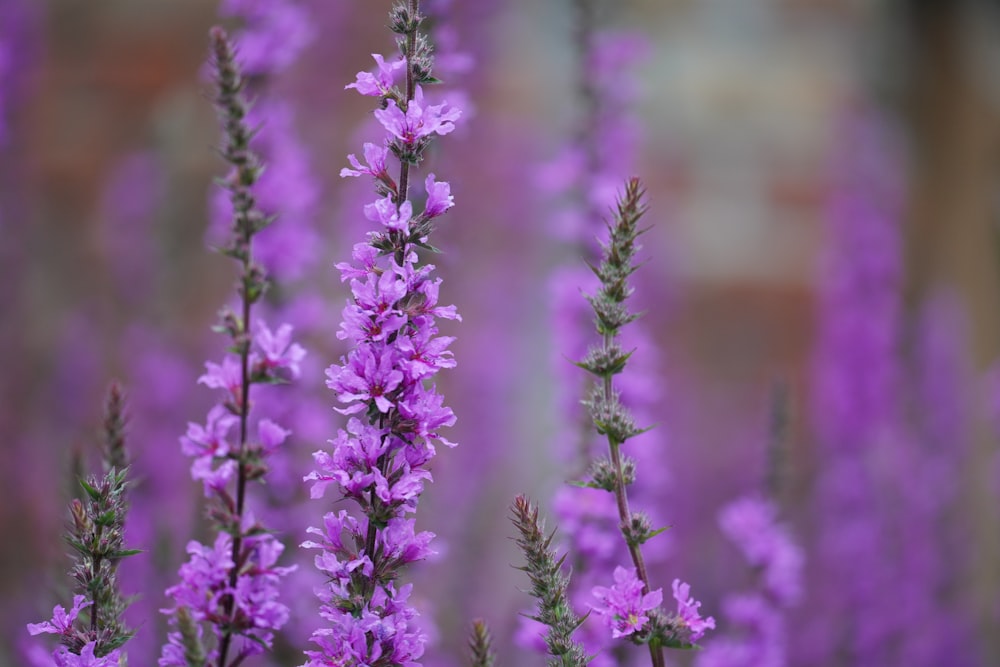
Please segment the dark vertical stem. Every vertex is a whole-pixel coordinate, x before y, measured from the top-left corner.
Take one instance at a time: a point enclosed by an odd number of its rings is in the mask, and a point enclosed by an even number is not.
[[[92,599],[90,608],[91,614],[91,630],[95,638],[97,635],[98,627],[99,605],[98,594],[96,588],[92,592]],[[91,586],[97,581],[100,576],[101,556],[96,556],[93,561],[92,578]],[[103,528],[98,527],[99,531],[103,532]]]
[[[406,101],[407,109],[415,94],[415,87],[413,58],[416,48],[418,27],[414,27],[407,35],[405,56],[406,60]],[[399,186],[396,203],[398,209],[408,198],[409,162],[403,158],[400,165],[400,171]],[[415,20],[419,13],[419,0],[408,0],[408,7],[411,20]]]
[[[632,519],[625,487],[623,470],[620,451],[621,444],[609,435],[608,440],[610,457],[615,473],[614,493],[618,510],[620,522],[628,549],[639,578],[643,584],[643,595],[650,592],[649,578],[639,544],[634,544],[630,538],[624,533],[624,529],[632,524]],[[649,643],[650,655],[653,667],[665,667],[665,661],[662,648]],[[612,375],[608,374],[603,377],[602,389],[604,404],[610,404],[613,399]],[[609,333],[604,335],[603,345],[606,351],[613,344],[614,334]]]
[[[237,457],[238,465],[234,531],[232,549],[233,566],[229,578],[229,584],[234,590],[237,584],[242,546],[242,520],[245,503],[246,487],[246,468],[244,461],[248,427],[250,381],[249,360],[251,321],[251,298],[249,292],[253,288],[251,243],[253,231],[248,211],[252,208],[248,203],[244,218],[239,224],[242,235],[239,242],[245,250],[241,260],[243,272],[241,293],[242,301],[242,337],[239,342],[241,373],[240,392],[238,398],[240,433]],[[231,630],[226,628],[220,643],[218,667],[225,667],[232,636]],[[235,604],[235,599],[230,595],[225,598],[224,609],[227,618],[231,618]]]

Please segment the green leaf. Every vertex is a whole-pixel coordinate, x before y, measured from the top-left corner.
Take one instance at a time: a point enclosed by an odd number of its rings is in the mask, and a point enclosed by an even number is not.
[[[641,539],[640,543],[644,543],[656,536],[667,531],[672,527],[666,526],[652,531],[647,534]]]

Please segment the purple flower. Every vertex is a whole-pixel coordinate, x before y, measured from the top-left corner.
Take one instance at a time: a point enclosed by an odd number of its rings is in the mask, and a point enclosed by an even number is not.
[[[461,112],[444,104],[426,106],[419,86],[412,100],[406,100],[393,85],[399,70],[418,77],[411,45],[426,43],[414,33],[402,41],[403,59],[389,62],[376,54],[377,72],[360,72],[355,83],[347,85],[363,94],[387,98],[384,107],[373,112],[388,133],[381,145],[370,143],[364,147],[367,166],[349,155],[352,169],[342,169],[341,176],[372,175],[380,198],[364,207],[365,218],[379,226],[368,234],[369,243],[353,246],[353,262],[336,264],[343,282],[349,282],[352,296],[345,309],[337,337],[353,344],[350,350],[326,371],[327,386],[335,392],[340,414],[354,415],[331,442],[332,450],[314,453],[315,469],[304,478],[314,499],[322,497],[331,483],[357,507],[359,518],[345,512],[324,514],[324,528],[308,530],[320,538],[302,545],[320,551],[314,563],[329,583],[317,591],[326,627],[313,633],[314,650],[306,651],[309,666],[386,664],[417,665],[427,638],[416,623],[417,613],[408,602],[411,586],[396,584],[404,565],[430,556],[432,533],[415,531],[411,516],[431,472],[425,467],[435,453],[433,441],[449,444],[436,431],[454,422],[454,415],[428,380],[441,368],[455,366],[448,348],[452,338],[438,336],[435,317],[458,318],[453,306],[438,306],[438,280],[431,277],[434,266],[418,264],[420,247],[411,237],[411,224],[422,231],[428,218],[443,214],[452,204],[449,185],[429,177],[426,211],[415,220],[405,184],[433,135],[450,133]],[[387,160],[390,150],[399,161],[399,186],[388,174]]]
[[[166,594],[174,600],[174,607],[164,610],[164,613],[173,613],[179,605],[189,608],[195,620],[204,620],[215,613],[222,595],[228,592],[229,571],[233,566],[231,537],[221,532],[216,538],[214,546],[208,547],[195,540],[189,541],[186,550],[190,558],[180,569],[181,582],[167,590]]]
[[[427,198],[424,211],[424,215],[429,218],[440,216],[454,205],[454,200],[450,190],[450,184],[446,182],[439,182],[435,181],[433,173],[429,173],[425,180],[425,187],[427,194]]]
[[[228,355],[223,358],[223,363],[219,364],[209,361],[205,363],[206,373],[200,376],[197,381],[207,387],[224,389],[233,395],[239,395],[242,381],[240,364],[238,358],[232,355]]]
[[[203,457],[195,460],[191,467],[191,475],[193,479],[203,482],[205,497],[213,497],[216,493],[224,492],[229,482],[236,477],[238,470],[237,462],[233,460],[225,460],[215,467],[212,458]]]
[[[354,245],[352,252],[353,263],[347,262],[340,262],[334,266],[341,272],[341,281],[367,279],[369,275],[376,274],[377,261],[379,257],[379,251],[368,243],[359,243]]]
[[[611,587],[595,586],[592,591],[600,603],[591,606],[604,620],[606,625],[611,628],[613,638],[625,637],[642,630],[649,618],[646,612],[656,608],[662,603],[662,590],[658,589],[643,595],[643,583],[636,575],[635,568],[626,568],[619,566],[614,571],[615,584]]]
[[[300,4],[282,0],[225,0],[220,7],[220,14],[224,16],[237,16],[244,19],[245,26],[238,36],[239,54],[243,70],[246,74],[264,74],[282,71],[298,59],[300,52],[310,44],[316,35],[314,25],[308,13]]]
[[[448,336],[438,336],[430,329],[422,329],[411,336],[405,337],[398,342],[398,349],[401,354],[399,365],[409,379],[418,380],[431,375],[442,369],[455,367],[456,363],[451,352],[446,348],[456,339]]]
[[[270,647],[272,631],[281,627],[287,620],[288,608],[278,601],[278,580],[292,570],[275,565],[284,547],[268,533],[243,535],[241,547],[242,566],[234,588],[230,583],[230,571],[233,567],[232,552],[232,537],[221,532],[211,548],[196,541],[189,542],[187,549],[190,559],[180,569],[181,582],[166,592],[176,605],[163,611],[171,614],[180,606],[186,607],[196,621],[226,622],[246,636],[254,638],[264,646]],[[248,526],[254,525],[253,517],[248,514],[243,521]]]
[[[348,160],[354,168],[341,168],[340,177],[359,177],[366,174],[378,179],[389,178],[386,163],[389,151],[385,145],[380,146],[366,142],[364,146],[364,155],[368,166],[361,164],[354,154],[348,154]]]
[[[262,450],[265,454],[269,454],[282,444],[291,432],[269,419],[262,419],[258,424],[258,437]]]
[[[415,561],[422,560],[435,553],[429,546],[435,534],[425,531],[415,533],[413,519],[397,517],[390,521],[379,537],[384,552],[384,556],[393,567],[407,564]]]
[[[101,657],[95,657],[96,641],[91,641],[83,646],[79,655],[72,653],[64,647],[60,646],[52,656],[56,667],[119,667],[122,653],[116,649]]]
[[[375,110],[374,115],[388,132],[408,146],[412,146],[420,139],[434,134],[445,135],[453,131],[455,127],[454,123],[461,117],[461,110],[453,107],[448,108],[447,102],[437,105],[424,106],[422,88],[417,85],[414,99],[410,101],[405,114],[391,98],[386,108]]]
[[[715,621],[713,617],[701,618],[698,609],[702,604],[690,597],[690,586],[686,583],[682,583],[679,579],[675,579],[672,584],[673,590],[673,597],[677,601],[679,618],[690,632],[690,641],[694,643],[703,636],[706,630],[715,628]]]
[[[383,96],[388,94],[393,86],[396,74],[401,70],[405,70],[406,60],[401,58],[386,62],[381,54],[371,54],[377,65],[377,70],[375,74],[363,71],[357,73],[355,82],[345,86],[345,89],[355,88],[361,95],[372,96]]]
[[[396,353],[390,349],[377,351],[367,346],[354,350],[345,366],[332,366],[325,371],[328,377],[327,386],[338,393],[337,399],[344,403],[353,403],[357,401],[373,402],[382,413],[387,413],[394,404],[387,396],[399,386],[403,379],[403,374],[396,366]],[[364,403],[357,403],[343,409],[337,409],[343,414],[351,414],[365,409]]]
[[[758,498],[744,498],[728,506],[720,515],[719,522],[724,532],[742,551],[749,564],[763,569],[764,583],[767,591],[778,599],[784,605],[794,604],[801,596],[801,584],[803,557],[801,549],[793,542],[786,529],[777,522],[777,511],[774,504]]]
[[[72,606],[69,611],[60,605],[56,605],[53,609],[53,616],[51,620],[35,624],[27,624],[28,632],[32,635],[47,633],[65,635],[72,631],[72,626],[81,610],[92,604],[84,595],[75,595]]]
[[[301,346],[290,341],[293,329],[290,324],[282,324],[274,334],[263,320],[257,320],[254,342],[256,348],[262,356],[254,359],[255,373],[270,373],[282,378],[298,379],[300,375],[300,363],[307,353]]]
[[[381,487],[386,481],[377,461],[387,452],[389,444],[382,431],[355,418],[351,418],[348,423],[346,432],[342,429],[331,443],[334,447],[332,454],[322,451],[315,452],[313,457],[317,468],[304,479],[315,483],[311,485],[311,498],[319,498],[323,496],[326,486],[333,482],[338,483],[345,495],[361,498],[364,491],[374,485]]]
[[[228,434],[232,427],[238,423],[238,418],[220,405],[215,405],[208,413],[205,426],[189,421],[187,433],[181,437],[182,452],[187,456],[200,457],[221,457],[229,453],[230,445],[227,440]]]
[[[412,216],[412,205],[408,200],[397,208],[390,195],[364,207],[364,214],[368,220],[381,223],[388,229],[401,231],[407,233],[410,220]]]

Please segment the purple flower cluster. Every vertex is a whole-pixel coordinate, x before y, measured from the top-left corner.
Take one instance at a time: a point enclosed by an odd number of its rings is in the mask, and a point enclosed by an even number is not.
[[[397,6],[393,13],[393,29],[403,35],[404,57],[390,62],[376,54],[377,72],[361,72],[349,87],[386,101],[374,114],[386,132],[383,145],[365,144],[365,166],[353,155],[348,158],[354,169],[344,169],[342,176],[373,176],[380,198],[364,206],[364,217],[380,226],[353,249],[353,262],[337,264],[342,280],[350,283],[352,296],[345,307],[338,337],[353,345],[345,357],[327,369],[327,384],[343,407],[336,410],[351,417],[332,442],[332,450],[314,454],[316,469],[307,476],[313,498],[321,498],[329,484],[335,484],[344,498],[354,499],[363,516],[354,516],[345,510],[325,514],[323,527],[309,530],[320,538],[302,545],[319,551],[314,564],[329,578],[327,587],[317,592],[328,626],[312,634],[318,649],[307,651],[308,665],[379,664],[417,664],[427,639],[416,623],[417,611],[408,603],[411,587],[397,583],[401,567],[431,555],[432,532],[417,531],[412,516],[426,481],[432,479],[427,465],[435,453],[434,442],[452,446],[438,431],[456,420],[431,381],[438,371],[456,365],[448,348],[454,338],[438,334],[437,318],[460,319],[454,307],[438,305],[440,280],[432,277],[433,265],[420,265],[417,250],[426,247],[433,220],[452,207],[450,186],[427,175],[427,199],[422,212],[416,215],[406,193],[410,167],[418,163],[432,136],[450,133],[462,112],[447,104],[425,105],[419,72],[429,76],[429,56],[420,50],[425,43],[417,31],[421,19],[406,6]],[[389,177],[387,163],[390,152],[400,160],[400,178]],[[407,77],[406,94],[395,88],[397,74]]]
[[[212,38],[218,89],[217,105],[225,127],[222,154],[233,168],[223,183],[230,196],[233,210],[232,237],[222,251],[237,261],[241,268],[238,312],[224,308],[217,330],[231,337],[231,351],[219,363],[209,362],[198,382],[223,393],[217,405],[209,411],[205,424],[190,424],[181,442],[183,452],[193,458],[191,476],[202,482],[209,505],[209,514],[220,531],[211,547],[192,540],[186,548],[190,558],[179,570],[180,582],[166,591],[174,606],[163,610],[177,628],[171,632],[158,664],[165,666],[188,666],[187,653],[202,653],[200,624],[207,623],[214,629],[215,643],[203,654],[220,667],[239,664],[248,656],[259,654],[272,647],[273,635],[288,620],[288,608],[278,601],[278,583],[292,568],[275,566],[284,547],[256,520],[247,506],[247,484],[266,475],[268,457],[283,443],[289,432],[268,418],[251,419],[250,388],[255,384],[281,384],[298,378],[305,350],[291,339],[292,327],[284,324],[274,332],[260,319],[251,320],[252,305],[260,299],[267,285],[265,271],[254,259],[252,237],[268,223],[255,203],[254,185],[261,169],[249,145],[251,133],[246,124],[246,104],[242,96],[244,82],[234,62],[233,51],[223,30],[213,29]],[[236,654],[229,663],[231,646]],[[197,636],[187,625],[197,627]]]
[[[592,606],[593,610],[604,619],[605,623],[612,631],[612,637],[618,638],[630,635],[642,629],[650,620],[646,612],[656,608],[662,603],[662,590],[659,589],[643,594],[643,583],[636,575],[635,568],[626,568],[619,566],[614,571],[614,585],[610,587],[594,587],[593,594],[598,600],[598,604]]]
[[[100,657],[95,656],[97,641],[91,641],[84,645],[79,654],[70,652],[65,645],[59,646],[51,657],[52,663],[57,667],[118,667],[121,656],[121,650],[113,650]],[[68,611],[60,605],[53,607],[53,616],[50,621],[34,624],[27,624],[28,632],[32,635],[47,633],[56,634],[64,638],[71,638],[75,633],[74,624],[80,612],[92,604],[84,595],[75,595],[72,607]]]
[[[211,547],[192,540],[186,547],[191,559],[181,567],[179,584],[168,589],[167,595],[174,600],[175,606],[165,612],[174,614],[180,606],[186,608],[196,622],[206,622],[219,627],[230,626],[241,629],[241,634],[249,639],[241,651],[246,655],[256,654],[271,646],[274,631],[282,627],[288,618],[288,608],[277,600],[279,580],[293,568],[275,566],[284,547],[255,522],[252,513],[244,516],[245,529],[238,558],[243,569],[234,586],[230,581],[235,564],[232,558],[234,538],[224,533],[219,534]],[[183,637],[177,632],[171,634],[159,664],[185,666]],[[218,656],[213,652],[210,656],[214,661]]]
[[[724,533],[741,551],[748,564],[761,572],[762,587],[768,596],[783,606],[791,606],[798,602],[802,595],[801,580],[804,557],[801,549],[795,544],[786,528],[777,521],[777,509],[774,503],[761,498],[748,497],[737,501],[726,507],[719,515],[719,523]]]
[[[777,509],[773,502],[758,497],[744,497],[725,507],[719,515],[719,523],[724,533],[737,547],[747,562],[760,577],[759,590],[730,594],[722,601],[727,626],[736,630],[712,642],[709,649],[699,656],[696,667],[757,667],[782,667],[787,664],[787,635],[785,611],[797,603],[801,597],[803,553],[784,526],[777,522]]]
[[[885,126],[873,115],[856,114],[845,123],[841,153],[833,164],[828,220],[829,235],[820,291],[812,416],[822,468],[816,484],[816,558],[809,561],[812,568],[810,598],[821,601],[828,613],[813,619],[802,634],[797,660],[809,663],[841,651],[855,663],[885,664],[890,658],[888,637],[898,631],[897,614],[880,591],[894,575],[885,553],[890,553],[891,517],[882,500],[885,487],[892,483],[882,478],[886,470],[880,461],[901,433],[901,364],[896,351],[900,343],[902,262],[900,225],[900,186],[892,180],[897,171]]]
[[[302,4],[285,0],[223,0],[219,9],[220,15],[230,17],[241,17],[246,24],[237,36],[244,73],[250,76],[278,73],[286,69],[296,61],[301,53],[315,38],[315,28],[308,11]]]
[[[702,618],[699,611],[701,603],[690,597],[690,585],[675,578],[672,584],[673,596],[677,604],[677,617],[681,625],[689,634],[689,641],[694,643],[704,635],[706,630],[715,628],[715,621],[713,617]]]

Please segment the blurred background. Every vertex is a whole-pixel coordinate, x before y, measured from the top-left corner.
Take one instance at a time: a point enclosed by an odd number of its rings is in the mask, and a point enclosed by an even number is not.
[[[641,420],[658,428],[635,442],[648,481],[636,492],[654,518],[673,527],[650,556],[661,586],[680,576],[719,624],[700,653],[671,655],[672,664],[843,665],[1000,665],[1000,470],[996,428],[1000,413],[1000,275],[997,261],[1000,196],[1000,3],[993,0],[468,0],[424,1],[443,83],[433,93],[466,109],[460,129],[436,142],[422,171],[451,182],[456,203],[435,232],[443,302],[456,304],[465,321],[448,329],[459,364],[439,381],[459,420],[448,436],[459,448],[440,451],[418,523],[439,535],[439,556],[413,572],[432,643],[426,664],[460,665],[471,618],[489,620],[504,664],[541,664],[518,612],[531,610],[506,510],[515,493],[531,494],[571,548],[607,517],[564,490],[583,465],[566,436],[583,385],[569,362],[589,340],[579,321],[579,286],[561,279],[593,254],[594,223],[627,175],[643,177],[650,207],[635,300],[641,309],[640,385],[631,388]],[[131,613],[139,632],[129,647],[131,665],[153,665],[165,635],[159,610],[191,536],[205,537],[200,496],[176,439],[212,405],[213,393],[194,381],[226,344],[209,329],[233,292],[233,266],[207,248],[218,242],[219,205],[211,181],[223,173],[205,63],[208,27],[221,22],[243,38],[270,179],[261,203],[280,218],[261,238],[275,285],[267,308],[295,326],[310,355],[301,383],[278,401],[295,433],[259,500],[302,572],[289,596],[294,618],[272,661],[295,665],[317,620],[308,557],[292,548],[332,504],[309,500],[299,480],[340,423],[322,371],[345,351],[335,334],[348,291],[334,269],[368,228],[360,207],[373,198],[370,183],[337,175],[372,132],[371,100],[342,89],[377,53],[392,54],[386,2],[308,0],[268,3],[191,0],[0,0],[0,442],[3,446],[0,566],[0,665],[45,665],[45,643],[23,629],[71,599],[62,532],[76,473],[95,468],[103,391],[116,377],[129,394],[136,489],[129,542],[147,552],[122,566],[127,591],[141,594]],[[781,628],[751,624],[726,597],[760,587],[765,564],[749,559],[719,521],[720,511],[741,498],[769,498],[804,564],[782,572],[802,579],[796,600],[769,599]],[[773,653],[713,664],[712,642],[752,644],[755,637]],[[609,648],[602,659],[632,664]]]

